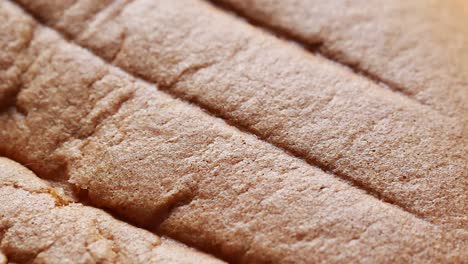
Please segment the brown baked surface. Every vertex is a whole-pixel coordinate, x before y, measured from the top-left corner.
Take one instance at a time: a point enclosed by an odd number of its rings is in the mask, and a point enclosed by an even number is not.
[[[447,1],[429,0],[394,1],[378,0],[369,1],[363,0],[344,1],[340,0],[325,1],[317,0],[294,0],[293,4],[287,1],[275,0],[214,0],[226,4],[231,8],[262,25],[296,40],[306,45],[313,46],[326,56],[345,64],[350,65],[357,70],[421,103],[429,106],[444,114],[467,119],[468,109],[467,76],[468,66],[468,2],[464,0],[451,0]]]
[[[71,202],[69,198],[64,195],[60,188],[53,188],[45,181],[41,180],[30,171],[15,162],[4,158],[0,158],[0,209],[1,213],[0,226],[2,233],[1,249],[3,254],[8,256],[8,261],[18,263],[74,263],[222,263],[212,258],[170,240],[162,238],[143,230],[117,220],[101,210]]]
[[[356,2],[346,6],[336,1],[311,1],[223,0],[223,5],[199,0],[74,1],[18,0],[17,4],[4,0],[0,4],[0,155],[24,164],[39,177],[15,162],[0,158],[0,261],[60,263],[65,259],[72,263],[105,262],[169,262],[192,263],[224,261],[248,263],[344,263],[359,262],[386,263],[465,263],[468,259],[468,191],[467,101],[468,95],[468,33],[459,21],[467,21],[463,2],[432,3],[393,1],[380,12],[379,5]],[[300,47],[321,44],[317,51]],[[97,208],[104,208],[122,220],[118,220]],[[182,245],[217,256],[219,260]],[[157,238],[159,234],[179,242]],[[244,15],[253,25],[237,16]],[[440,20],[430,19],[440,14]]]

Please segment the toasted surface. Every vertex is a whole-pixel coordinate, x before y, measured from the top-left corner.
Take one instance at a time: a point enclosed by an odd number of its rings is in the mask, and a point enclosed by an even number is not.
[[[164,238],[160,238],[144,230],[136,228],[117,220],[101,210],[75,203],[69,203],[67,198],[60,191],[52,187],[45,181],[41,180],[30,171],[15,162],[4,158],[0,158],[0,253],[0,263],[46,263],[222,263],[222,262]]]
[[[93,206],[106,208],[133,223],[233,262],[254,263],[364,262],[461,263],[467,259],[467,157],[465,121],[456,115],[447,114],[375,84],[338,65],[307,53],[203,2],[195,0],[173,1],[35,1],[19,0],[22,5],[52,28],[46,28],[9,1],[0,1],[0,37],[0,153],[26,164],[49,183],[37,178],[29,171],[6,159],[0,159],[1,201],[1,257],[20,262],[34,260],[82,262],[105,259],[111,262],[193,262],[218,261],[173,241],[166,240],[117,220],[97,209],[72,202],[81,197],[69,197],[64,193],[86,194],[86,202]],[[66,41],[55,30],[88,49]],[[73,247],[77,253],[63,252],[65,247]],[[151,84],[130,75],[143,76]],[[228,119],[228,124],[212,114]],[[204,107],[208,112],[188,102]]]
[[[268,27],[282,31],[307,45],[319,45],[324,54],[369,74],[422,103],[429,105],[442,113],[467,120],[468,112],[468,36],[468,3],[463,0],[451,0],[447,1],[427,0],[364,1],[366,0],[350,1],[334,0],[330,1],[308,0],[283,1],[279,0],[215,0],[227,4],[244,15]]]
[[[213,253],[233,262],[275,262],[280,263],[365,261],[380,262],[460,262],[466,258],[466,231],[437,226],[397,207],[379,200],[341,179],[288,154],[282,150],[209,115],[197,107],[173,98],[147,83],[138,80],[104,62],[85,50],[65,41],[52,31],[39,25],[16,7],[3,1],[1,11],[10,15],[0,17],[23,16],[25,21],[22,27],[14,26],[17,30],[34,27],[34,35],[28,47],[20,51],[13,67],[21,69],[15,77],[21,85],[14,103],[0,115],[0,152],[27,164],[44,177],[67,182],[88,192],[90,204],[104,207],[170,237]]]
[[[400,94],[388,90],[322,58],[308,54],[204,3],[196,0],[172,1],[168,0],[158,1],[142,0],[133,2],[116,1],[105,7],[80,0],[67,10],[61,5],[48,4],[38,5],[38,1],[19,0],[25,8],[82,45],[127,71],[159,84],[162,89],[199,105],[279,147],[304,158],[307,162],[344,178],[380,197],[433,222],[459,228],[467,228],[467,184],[468,158],[466,121],[445,115]],[[435,96],[464,102],[466,86],[454,88],[447,96]],[[72,15],[89,9],[101,11],[90,18]],[[457,106],[457,111],[463,115],[466,111]],[[52,13],[63,13],[62,17],[49,14]]]

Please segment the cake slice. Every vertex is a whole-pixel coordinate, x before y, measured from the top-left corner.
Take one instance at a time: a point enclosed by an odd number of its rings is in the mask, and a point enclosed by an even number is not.
[[[40,179],[27,169],[19,164],[5,158],[0,158],[0,263],[129,263],[224,263],[221,261],[166,238],[161,238],[145,230],[140,229],[118,220],[101,210],[74,202],[59,189],[53,187],[46,181]]]

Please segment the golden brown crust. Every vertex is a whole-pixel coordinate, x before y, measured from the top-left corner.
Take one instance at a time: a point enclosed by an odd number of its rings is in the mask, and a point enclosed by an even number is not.
[[[148,232],[118,221],[103,211],[87,206],[67,202],[68,198],[63,196],[60,191],[51,187],[48,183],[37,178],[32,172],[16,163],[0,157],[0,253],[0,263],[12,262],[17,263],[184,263],[222,263],[215,259],[192,250],[172,241],[161,239]]]
[[[138,1],[130,4],[117,0],[92,18],[77,18],[89,26],[77,26],[85,32],[76,37],[79,42],[125,69],[138,73],[161,84],[175,95],[196,97],[196,101],[261,135],[278,146],[304,154],[308,163],[187,103],[176,99],[112,66],[74,44],[66,42],[52,30],[38,24],[13,5],[2,3],[1,12],[25,18],[24,27],[31,25],[36,27],[31,44],[15,56],[23,58],[14,67],[29,66],[15,75],[21,85],[15,101],[0,116],[0,152],[28,164],[42,176],[68,182],[88,193],[91,204],[108,208],[129,219],[154,228],[163,234],[237,262],[270,262],[287,263],[310,262],[460,262],[466,258],[465,202],[464,181],[463,129],[455,121],[403,97],[381,89],[352,73],[261,33],[198,1]],[[401,206],[447,226],[438,226],[398,207],[375,198],[351,183],[311,165],[311,160],[359,182],[362,188],[378,192],[384,197]],[[71,36],[70,26],[51,17],[50,24],[59,23]],[[227,25],[231,26],[230,42],[221,38]],[[154,25],[170,25],[163,30]],[[171,29],[176,24],[180,33]]]
[[[63,31],[84,46],[123,69],[156,83],[163,89],[198,104],[281,148],[305,158],[308,163],[333,173],[407,210],[433,222],[465,229],[468,219],[466,215],[468,156],[466,123],[454,117],[448,117],[400,94],[388,90],[322,58],[314,56],[274,38],[200,1],[158,1],[144,0],[135,2],[118,1],[110,5],[89,21],[65,16],[61,18],[49,16],[47,12],[32,5],[26,0],[21,3],[50,24],[60,23]],[[85,28],[79,33],[72,33],[75,23]]]
[[[468,78],[466,74],[468,67],[468,28],[464,25],[468,24],[468,3],[463,0],[438,1],[434,0],[420,0],[370,1],[362,0],[345,2],[338,0],[327,1],[315,0],[296,0],[292,2],[277,0],[215,0],[213,1],[225,3],[242,14],[269,28],[279,30],[307,45],[320,45],[320,49],[323,54],[367,73],[412,98],[430,106],[447,115],[455,116],[466,121],[468,114]]]

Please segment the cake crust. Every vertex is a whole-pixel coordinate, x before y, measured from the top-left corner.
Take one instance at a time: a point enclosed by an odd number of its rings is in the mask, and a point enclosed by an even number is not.
[[[56,222],[77,239],[73,244],[84,254],[71,254],[69,258],[81,258],[95,252],[113,261],[140,260],[139,247],[132,248],[125,256],[110,252],[106,243],[101,242],[86,251],[89,237],[101,229],[95,222],[111,221],[108,232],[117,232],[127,239],[125,232],[113,226],[122,226],[160,244],[142,256],[151,262],[167,257],[176,261],[217,261],[182,245],[186,244],[235,263],[342,263],[346,262],[461,263],[467,258],[466,200],[466,130],[457,117],[443,114],[414,100],[385,89],[343,67],[276,38],[202,1],[119,1],[98,3],[84,0],[65,2],[20,0],[22,8],[7,1],[0,1],[0,32],[0,59],[0,154],[25,164],[44,180],[40,180],[25,169],[9,178],[20,181],[23,174],[29,177],[27,188],[46,183],[53,189],[65,188],[56,195],[40,193],[56,205],[44,214],[29,213],[44,223],[22,228],[3,240],[5,257],[31,260],[30,256],[50,245],[44,242],[56,237],[58,241],[50,256],[64,254],[61,233],[45,223]],[[6,184],[0,199],[19,202],[9,192],[32,197],[31,204],[40,200],[35,194]],[[23,256],[15,246],[23,235],[32,238]],[[160,240],[155,234],[133,227],[131,223],[179,242]],[[126,224],[95,208],[104,208],[125,219]],[[13,212],[2,219],[17,222]],[[134,247],[126,240],[115,247]],[[32,235],[42,228],[47,230],[43,236]],[[17,210],[6,202],[3,211]],[[68,228],[73,220],[83,224]],[[72,202],[85,201],[87,207]],[[33,210],[26,203],[23,211]]]

